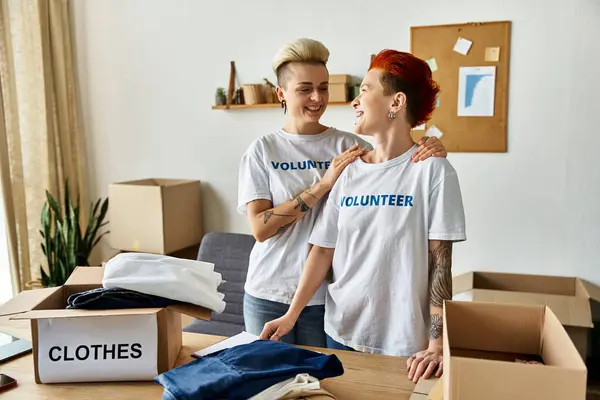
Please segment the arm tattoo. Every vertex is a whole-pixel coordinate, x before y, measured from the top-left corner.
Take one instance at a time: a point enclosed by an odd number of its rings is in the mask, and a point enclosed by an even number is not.
[[[267,210],[260,214],[259,213],[259,217],[262,217],[263,219],[264,224],[266,225],[272,216],[289,217],[293,217],[293,215],[281,214],[274,213],[272,210]]]
[[[442,308],[444,300],[450,300],[452,297],[452,279],[451,270],[452,244],[448,241],[442,241],[438,247],[430,251],[429,256],[429,274],[430,296],[430,302],[431,306]]]
[[[431,314],[430,319],[430,339],[434,339],[433,340],[437,339],[441,337],[443,333],[443,321],[441,315],[436,313],[437,314]]]
[[[298,203],[298,205],[293,208],[296,209],[299,207],[300,207],[300,211],[304,213],[310,210],[310,208],[304,201],[299,194],[295,199]]]
[[[282,226],[277,230],[276,234],[281,234],[283,233],[297,221],[297,219],[295,219],[289,223]]]
[[[310,188],[308,189],[306,189],[304,193],[308,194],[309,195],[314,198],[314,199],[319,200],[319,198],[310,192]]]

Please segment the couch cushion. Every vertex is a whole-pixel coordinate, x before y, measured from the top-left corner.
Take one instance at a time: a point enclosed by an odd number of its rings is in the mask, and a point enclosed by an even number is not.
[[[217,272],[221,273],[225,282],[220,285],[218,290],[225,295],[226,308],[222,314],[213,313],[209,322],[196,320],[183,331],[229,336],[244,331],[243,308],[244,285],[247,273],[250,253],[255,242],[254,236],[243,234],[210,232],[204,236],[200,245],[198,256],[198,260],[213,263]]]
[[[230,337],[238,334],[244,331],[244,325],[234,324],[225,322],[217,321],[208,321],[200,320],[196,319],[189,325],[184,329],[184,332],[196,333],[212,335],[225,336]]]

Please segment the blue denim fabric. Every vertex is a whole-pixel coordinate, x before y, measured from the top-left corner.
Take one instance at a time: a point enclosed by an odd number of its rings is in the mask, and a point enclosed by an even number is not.
[[[324,328],[324,316],[325,310],[324,306],[307,306],[301,313],[293,329],[286,335],[279,340],[292,344],[326,348],[326,342]],[[285,304],[257,298],[245,293],[243,306],[245,326],[247,332],[259,336],[263,329],[265,323],[282,316],[287,312],[289,305]]]
[[[300,373],[307,373],[320,380],[342,375],[344,371],[341,363],[335,355],[326,355],[297,347],[282,342],[266,340],[259,340],[251,343],[237,346],[199,358],[189,363],[171,370],[156,377],[155,381],[164,387],[163,399],[176,400],[235,399],[247,399],[281,381],[294,377]]]
[[[180,302],[173,300],[125,289],[117,288],[98,288],[92,290],[76,293],[68,297],[67,302],[67,309],[111,309],[134,308],[145,308],[166,307]]]
[[[336,341],[328,335],[326,335],[327,348],[332,349],[341,350],[352,351],[356,351],[356,350],[350,347],[343,345],[343,344]]]

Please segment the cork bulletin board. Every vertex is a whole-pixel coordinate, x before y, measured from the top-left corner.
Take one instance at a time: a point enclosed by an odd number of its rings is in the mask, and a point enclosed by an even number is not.
[[[439,136],[449,152],[507,152],[507,120],[510,50],[510,21],[491,22],[411,27],[411,50],[412,54],[428,62],[433,72],[433,77],[441,88],[437,106],[432,118],[423,129],[414,129],[411,133],[416,141],[426,134]]]

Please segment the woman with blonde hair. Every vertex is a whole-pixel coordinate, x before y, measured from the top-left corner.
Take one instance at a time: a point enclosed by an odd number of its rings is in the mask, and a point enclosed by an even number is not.
[[[330,51],[321,43],[311,39],[299,39],[284,46],[274,59],[273,68],[277,77],[277,95],[288,118],[283,128],[253,141],[242,157],[239,174],[238,211],[247,215],[253,235],[257,241],[251,253],[245,286],[244,317],[247,332],[259,335],[265,323],[286,314],[297,288],[310,248],[308,240],[322,204],[321,199],[331,190],[344,168],[371,149],[370,144],[356,135],[319,124],[328,103],[328,87],[329,75],[326,66]],[[324,322],[325,286],[320,286],[306,303],[307,307],[298,313],[297,324],[280,338],[288,343],[325,347]],[[423,160],[431,156],[445,157],[446,153],[442,143],[435,138],[421,141],[412,154],[414,161]]]

